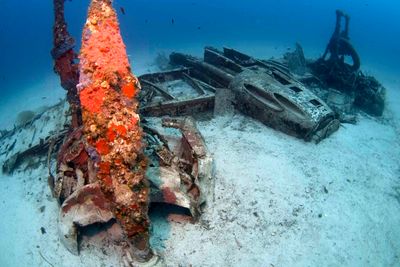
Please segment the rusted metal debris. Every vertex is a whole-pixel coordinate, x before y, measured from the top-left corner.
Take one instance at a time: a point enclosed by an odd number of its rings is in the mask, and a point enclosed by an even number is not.
[[[78,235],[79,228],[95,223],[106,223],[114,219],[125,234],[125,256],[121,260],[128,266],[146,262],[151,265],[160,263],[149,247],[149,221],[147,213],[149,201],[179,205],[189,210],[196,220],[200,214],[200,207],[205,201],[205,196],[209,193],[212,180],[212,159],[209,155],[200,134],[191,119],[177,120],[171,126],[180,127],[182,134],[173,145],[157,130],[146,127],[145,137],[148,141],[147,158],[143,153],[142,132],[135,97],[139,92],[142,104],[141,113],[145,115],[175,115],[203,110],[213,106],[213,88],[195,80],[185,70],[160,74],[157,79],[152,75],[141,80],[146,89],[141,92],[139,80],[130,73],[130,68],[121,37],[115,12],[109,0],[92,0],[84,30],[80,56],[79,73],[75,61],[76,56],[73,50],[74,40],[69,36],[64,18],[64,1],[55,1],[54,47],[52,54],[55,60],[55,70],[60,76],[63,87],[67,90],[73,118],[69,132],[58,152],[56,170],[57,174],[52,185],[53,194],[61,203],[59,226],[60,237],[63,243],[73,253],[79,253]],[[172,96],[158,84],[163,78],[165,82],[173,82],[175,78],[183,79],[193,87],[198,95],[197,99],[181,103],[182,98]],[[148,158],[152,161],[151,166],[156,166],[156,172],[150,169],[145,173]],[[163,103],[157,101],[161,96]],[[158,177],[154,173],[161,173]]]
[[[79,67],[79,84],[76,86],[82,112],[82,127],[73,127],[72,133],[67,139],[60,151],[58,159],[58,181],[60,186],[55,186],[55,190],[60,189],[60,199],[64,200],[63,205],[71,200],[80,188],[92,184],[99,185],[104,196],[95,196],[100,190],[87,192],[97,200],[92,204],[108,208],[123,230],[131,250],[127,251],[139,262],[146,262],[154,257],[149,243],[149,220],[148,216],[149,188],[145,173],[147,161],[143,154],[142,130],[139,124],[140,119],[136,111],[137,105],[135,97],[140,88],[137,78],[130,71],[130,67],[123,42],[120,34],[116,13],[110,0],[92,0],[89,7],[87,20],[83,31]],[[84,212],[86,203],[76,201],[72,204],[77,206],[74,217],[80,212]],[[68,209],[62,208],[60,214],[61,229],[65,218],[69,218]],[[96,218],[104,222],[102,217],[94,217],[90,223],[96,222]]]
[[[360,69],[361,64],[359,56],[355,49],[350,42],[349,33],[349,16],[338,9],[336,12],[336,22],[334,31],[323,56],[315,61],[311,61],[308,65],[315,79],[308,78],[303,81],[310,87],[315,84],[327,90],[334,89],[351,98],[351,105],[373,116],[380,116],[384,113],[386,89],[372,76],[364,74]],[[342,18],[346,19],[343,31],[341,25]],[[347,63],[346,58],[351,58],[352,64]]]
[[[214,106],[214,94],[216,89],[213,86],[203,82],[193,77],[190,69],[180,69],[165,72],[146,74],[139,77],[142,86],[142,90],[139,96],[139,100],[141,104],[140,113],[144,116],[181,116],[194,114],[205,111],[212,110]],[[182,87],[183,92],[175,92],[169,89],[179,88]]]
[[[96,223],[105,223],[114,218],[110,202],[107,200],[98,183],[85,184],[78,185],[74,192],[64,201],[60,208],[59,223],[59,236],[61,241],[69,251],[76,255],[79,253],[78,238],[78,234],[79,228],[87,226]]]
[[[113,215],[110,217],[111,209],[98,186],[92,169],[93,165],[86,162],[87,157],[81,127],[69,134],[63,123],[71,121],[63,117],[67,109],[63,103],[48,109],[31,122],[0,138],[2,150],[9,151],[9,155],[0,155],[0,160],[4,162],[3,168],[9,165],[14,155],[18,155],[20,159],[16,165],[12,165],[12,169],[22,166],[24,168],[36,168],[28,163],[33,159],[39,159],[39,164],[45,164],[47,150],[49,150],[49,184],[55,197],[60,202],[59,235],[61,242],[74,254],[79,253],[79,235],[84,235],[84,227],[94,223],[112,223],[112,230],[120,228]],[[144,130],[144,137],[147,143],[145,154],[149,161],[149,166],[146,175],[150,183],[150,202],[171,204],[185,208],[191,213],[194,221],[198,220],[202,212],[202,206],[213,199],[213,178],[212,174],[213,162],[202,137],[196,127],[193,119],[189,118],[170,119],[164,119],[164,127],[174,126],[180,128],[179,134],[167,134],[161,131],[162,123],[157,129],[154,125],[143,124]],[[36,129],[41,129],[44,125],[50,125],[49,132],[43,132],[34,139],[32,144],[22,142],[27,136],[31,137],[35,135]],[[121,240],[111,240],[110,245],[121,246]],[[58,151],[56,161],[50,147],[55,147],[54,151]],[[65,122],[58,119],[62,117]],[[58,162],[55,167],[54,161]],[[66,206],[71,209],[62,208]]]
[[[167,136],[156,129],[144,124],[145,139],[147,144],[145,152],[150,166],[147,170],[146,176],[150,183],[150,202],[173,204],[188,209],[192,215],[194,222],[198,219],[201,213],[201,207],[206,201],[211,199],[213,194],[213,161],[205,145],[204,141],[191,118],[171,119],[164,118],[162,127],[175,127],[181,130],[181,136]],[[88,185],[96,185],[96,179],[93,175],[92,164],[87,158],[82,141],[82,129],[77,129],[74,133],[68,136],[69,140],[65,141],[60,150],[58,162],[58,172],[54,188],[55,197],[59,199],[62,205],[77,206],[73,208],[74,216],[69,215],[61,208],[60,215],[60,238],[69,250],[74,253],[78,253],[79,249],[77,241],[78,234],[77,230],[88,224],[80,223],[81,218],[87,218],[80,212],[87,213],[87,204],[94,213],[99,209],[104,209],[103,213],[108,209],[94,206],[92,202],[84,203],[73,200],[82,195],[99,199],[105,199],[96,191],[84,189]],[[104,218],[115,218],[114,216],[98,217],[92,216],[90,222],[95,223],[108,222]],[[97,202],[102,205],[109,205],[105,203]]]
[[[80,102],[76,87],[79,81],[79,73],[77,61],[77,55],[74,50],[75,42],[74,38],[69,34],[64,15],[64,4],[65,0],[53,0],[55,20],[53,31],[53,47],[51,54],[54,60],[54,70],[60,77],[61,85],[67,92],[67,100],[70,105],[72,120],[71,122],[72,128],[78,127],[82,124],[81,117]]]
[[[208,200],[212,199],[214,187],[213,178],[213,160],[208,151],[204,141],[200,133],[197,129],[194,119],[190,117],[180,118],[167,118],[162,118],[162,123],[163,127],[172,127],[180,130],[182,136],[166,136],[162,134],[156,129],[145,127],[145,131],[149,134],[147,138],[148,148],[148,155],[151,162],[147,175],[152,187],[151,192],[151,201],[172,204],[188,209],[193,216],[194,220],[198,219],[201,213],[201,206]]]
[[[191,56],[177,53],[172,53],[170,57],[172,64],[185,66],[191,69],[193,77],[215,87],[231,88],[235,95],[235,106],[244,113],[259,120],[270,127],[305,140],[318,142],[327,137],[338,129],[340,123],[335,117],[334,113],[326,103],[293,77],[287,67],[275,61],[261,61],[233,49],[226,48],[222,51],[207,46],[204,53],[204,61]]]
[[[5,174],[11,174],[19,167],[25,163],[29,163],[26,167],[34,167],[36,160],[40,158],[38,156],[46,153],[51,146],[58,146],[62,143],[65,136],[68,131],[69,124],[71,118],[64,114],[69,111],[69,107],[64,100],[55,105],[47,108],[46,110],[37,114],[29,121],[22,125],[15,126],[11,131],[4,131],[4,134],[0,138],[0,161],[2,161],[2,172]],[[43,125],[48,125],[51,121],[53,128],[49,128],[49,132],[42,131]],[[48,114],[50,112],[60,114],[61,117],[56,119]]]

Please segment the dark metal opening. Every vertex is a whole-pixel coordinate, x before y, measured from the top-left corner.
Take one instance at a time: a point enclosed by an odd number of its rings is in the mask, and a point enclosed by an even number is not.
[[[287,85],[291,83],[283,77],[277,73],[275,72],[273,72],[273,75],[275,79],[283,85]]]
[[[274,93],[275,98],[278,100],[281,105],[282,106],[288,111],[294,114],[299,117],[303,118],[305,117],[305,113],[295,104],[285,97],[277,93]]]
[[[276,111],[283,111],[283,109],[276,99],[271,95],[269,94],[264,90],[250,84],[243,84],[246,89],[250,94],[252,96],[265,105],[270,108]]]
[[[313,99],[309,101],[310,103],[317,107],[322,105],[318,100],[314,99]]]
[[[296,86],[290,86],[289,88],[293,91],[297,93],[304,91],[303,90]]]

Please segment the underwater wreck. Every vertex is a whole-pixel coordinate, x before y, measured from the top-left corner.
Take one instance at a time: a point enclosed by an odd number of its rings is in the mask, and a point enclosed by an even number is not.
[[[372,116],[381,116],[384,112],[386,89],[372,76],[366,75],[360,70],[361,62],[360,58],[356,50],[351,44],[349,34],[349,24],[350,16],[339,10],[336,10],[336,22],[334,31],[330,40],[322,57],[314,61],[309,62],[308,65],[315,79],[310,84],[310,80],[305,79],[305,83],[311,86],[315,83],[326,91],[332,89],[339,91],[340,94],[345,96],[350,106],[361,110]],[[342,25],[342,19],[346,21],[343,29]],[[346,58],[350,58],[351,62],[347,63]]]
[[[82,37],[82,47],[78,57],[74,50],[74,39],[69,35],[64,17],[64,0],[54,0],[55,21],[53,58],[55,70],[60,77],[62,87],[67,91],[67,100],[52,107],[15,129],[2,134],[3,166],[3,173],[10,173],[28,158],[39,154],[43,156],[49,168],[49,182],[53,195],[60,202],[59,227],[60,240],[74,255],[79,253],[79,235],[85,233],[80,229],[93,224],[108,224],[109,245],[120,248],[124,257],[120,260],[127,266],[162,265],[162,261],[152,250],[149,243],[149,226],[148,209],[150,203],[167,203],[188,209],[194,222],[201,216],[202,208],[213,196],[213,160],[191,114],[234,108],[274,129],[306,141],[320,142],[338,130],[341,122],[354,122],[354,107],[376,116],[381,116],[384,108],[384,88],[372,77],[364,75],[360,70],[360,59],[348,39],[348,25],[346,35],[338,35],[338,22],[327,50],[331,54],[330,58],[323,57],[314,61],[306,60],[300,46],[280,60],[266,60],[258,59],[231,48],[218,49],[206,46],[203,59],[180,53],[171,53],[170,58],[171,70],[143,75],[137,78],[132,74],[120,32],[117,17],[110,0],[92,0]],[[57,121],[50,130],[38,133],[34,130],[50,120]],[[176,128],[179,135],[164,134],[162,128]],[[161,117],[161,126],[150,122],[150,117]],[[352,56],[353,65],[345,64],[343,56]],[[28,145],[21,141],[31,135],[35,131]],[[51,112],[59,117],[45,116]],[[337,12],[339,21],[344,14]]]

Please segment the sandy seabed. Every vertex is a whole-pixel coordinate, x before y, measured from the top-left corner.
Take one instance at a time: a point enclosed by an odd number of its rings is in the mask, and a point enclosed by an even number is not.
[[[169,266],[400,266],[400,84],[397,76],[381,72],[376,75],[388,90],[387,108],[383,117],[378,119],[361,114],[356,125],[344,124],[332,136],[318,144],[307,143],[269,128],[257,121],[239,114],[199,121],[198,126],[215,160],[215,199],[209,200],[206,210],[197,224],[173,222],[163,214],[152,214],[152,246],[165,260]],[[119,255],[110,248],[106,250],[92,246],[82,248],[80,256],[71,255],[58,240],[57,229],[58,204],[51,196],[47,183],[47,167],[43,164],[34,169],[16,170],[12,176],[0,175],[0,266],[122,266]],[[14,110],[18,106],[23,110],[29,108],[29,104],[16,101],[11,104]],[[10,109],[4,104],[1,108],[2,115]],[[43,82],[40,87],[53,86]]]

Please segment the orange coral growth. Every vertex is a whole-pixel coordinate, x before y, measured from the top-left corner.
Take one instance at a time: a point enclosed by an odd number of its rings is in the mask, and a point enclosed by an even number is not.
[[[107,132],[107,137],[109,141],[114,141],[117,136],[118,135],[122,137],[125,137],[127,134],[127,130],[123,125],[119,125],[111,124]]]
[[[105,187],[107,187],[107,190],[104,191],[106,191],[110,190],[108,189],[112,187],[112,180],[110,176],[111,175],[102,175],[100,178],[102,182],[103,182]]]
[[[145,177],[146,162],[143,155],[142,130],[139,124],[139,117],[137,113],[137,102],[134,98],[140,88],[137,84],[138,80],[130,71],[130,67],[124,44],[120,35],[118,21],[110,0],[92,0],[83,32],[79,66],[80,74],[79,95],[82,107],[83,132],[87,142],[94,145],[100,158],[99,162],[95,163],[98,170],[97,178],[106,197],[110,202],[114,214],[132,243],[138,249],[143,250],[142,255],[150,256],[149,241],[148,195],[149,187]],[[133,191],[131,185],[139,188],[142,193],[139,195]],[[124,193],[124,197],[117,196]],[[131,101],[126,101],[128,97]]]
[[[89,112],[96,113],[100,112],[102,104],[103,104],[105,96],[105,91],[103,88],[99,87],[91,88],[93,87],[87,87],[80,92],[80,100],[82,107],[89,111]]]
[[[110,48],[108,47],[101,47],[100,50],[100,52],[105,53],[109,52],[110,50]]]
[[[110,163],[108,162],[101,162],[99,165],[99,174],[110,174]]]
[[[112,185],[112,180],[110,176],[110,163],[108,162],[101,162],[99,165],[99,169],[98,173],[100,180],[104,183],[105,187],[106,185],[109,189]]]
[[[105,175],[101,177],[104,184],[107,188],[111,188],[113,184],[112,183],[112,177],[111,179],[110,175]],[[109,189],[105,190],[108,191],[108,190]]]
[[[96,143],[95,148],[96,146],[96,150],[101,154],[99,155],[104,155],[108,154],[110,150],[109,145],[105,139],[99,139]]]
[[[134,97],[134,96],[136,92],[134,84],[131,81],[130,83],[123,85],[122,89],[122,93],[127,97],[130,98]]]
[[[137,118],[136,116],[131,119],[132,124],[130,125],[135,126],[138,122],[138,116]]]
[[[129,207],[134,210],[140,209],[139,208],[139,206],[137,204],[133,204]]]
[[[112,142],[113,141],[114,141],[117,135],[117,134],[113,129],[109,128],[107,132],[107,139]]]

